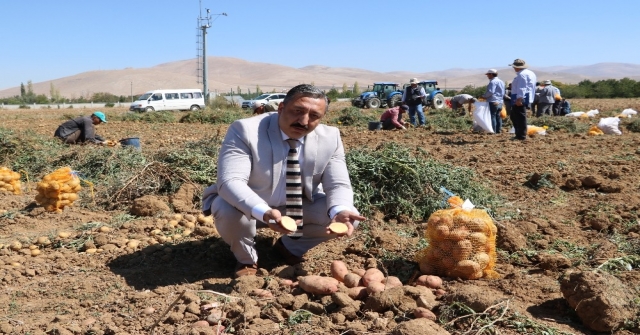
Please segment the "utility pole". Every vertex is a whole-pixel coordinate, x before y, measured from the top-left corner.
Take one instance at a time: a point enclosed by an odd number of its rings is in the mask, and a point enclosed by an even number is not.
[[[205,104],[209,102],[208,76],[207,71],[208,71],[207,60],[207,48],[206,44],[207,38],[207,29],[211,27],[212,19],[212,15],[216,18],[220,16],[227,16],[225,12],[218,14],[211,14],[210,9],[206,9],[206,16],[202,17],[202,11],[201,0],[200,1],[200,15],[198,18],[198,29],[201,30],[202,44],[202,76],[203,92],[205,99]]]

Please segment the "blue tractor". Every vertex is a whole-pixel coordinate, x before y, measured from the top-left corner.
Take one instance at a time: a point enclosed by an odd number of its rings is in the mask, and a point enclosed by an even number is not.
[[[364,92],[358,97],[352,99],[352,106],[363,108],[382,108],[389,106],[394,107],[396,101],[401,101],[402,97],[402,92],[399,88],[399,84],[390,82],[377,82],[379,83],[374,83],[373,88]]]
[[[434,80],[427,80],[425,81],[421,81],[417,84],[424,88],[427,96],[422,102],[423,106],[430,107],[434,109],[441,109],[445,107],[445,100],[444,96],[441,91],[437,86],[438,82]],[[403,89],[400,96],[399,101],[401,100],[402,92],[411,84],[404,84]],[[390,105],[394,106],[395,102],[392,101]]]

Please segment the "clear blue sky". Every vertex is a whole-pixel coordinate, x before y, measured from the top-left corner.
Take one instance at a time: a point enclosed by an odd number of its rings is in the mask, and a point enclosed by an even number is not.
[[[427,72],[452,68],[484,68],[505,66],[516,58],[524,58],[531,66],[584,65],[605,62],[640,63],[639,26],[636,21],[640,6],[637,0],[563,0],[536,2],[495,0],[491,1],[440,1],[424,0],[406,1],[354,0],[292,1],[224,1],[202,0],[202,7],[211,9],[212,15],[224,12],[229,16],[216,16],[208,35],[208,54],[297,67],[312,65],[359,68],[382,72],[395,71]],[[0,89],[18,86],[30,80],[35,83],[88,71],[151,67],[160,63],[196,58],[196,26],[199,9],[199,0],[111,0],[107,1],[79,0],[1,0]]]

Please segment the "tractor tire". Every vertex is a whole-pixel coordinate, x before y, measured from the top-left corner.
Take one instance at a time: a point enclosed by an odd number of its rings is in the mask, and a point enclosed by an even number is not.
[[[443,95],[439,93],[437,94],[435,94],[431,103],[431,107],[434,109],[441,109],[445,107],[445,99]]]
[[[380,99],[376,98],[371,98],[373,99],[368,100],[366,104],[367,107],[370,108],[378,108],[381,106],[381,102]]]
[[[393,96],[388,100],[387,104],[389,108],[392,108],[399,104],[401,102],[402,96],[399,94]]]

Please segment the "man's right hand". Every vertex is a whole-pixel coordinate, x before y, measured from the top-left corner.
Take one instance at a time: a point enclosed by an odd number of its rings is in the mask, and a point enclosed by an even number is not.
[[[286,229],[281,225],[281,221],[282,215],[277,209],[271,209],[264,213],[263,222],[267,223],[268,226],[273,230],[282,234],[288,234],[293,232]],[[299,223],[298,219],[295,224]]]

